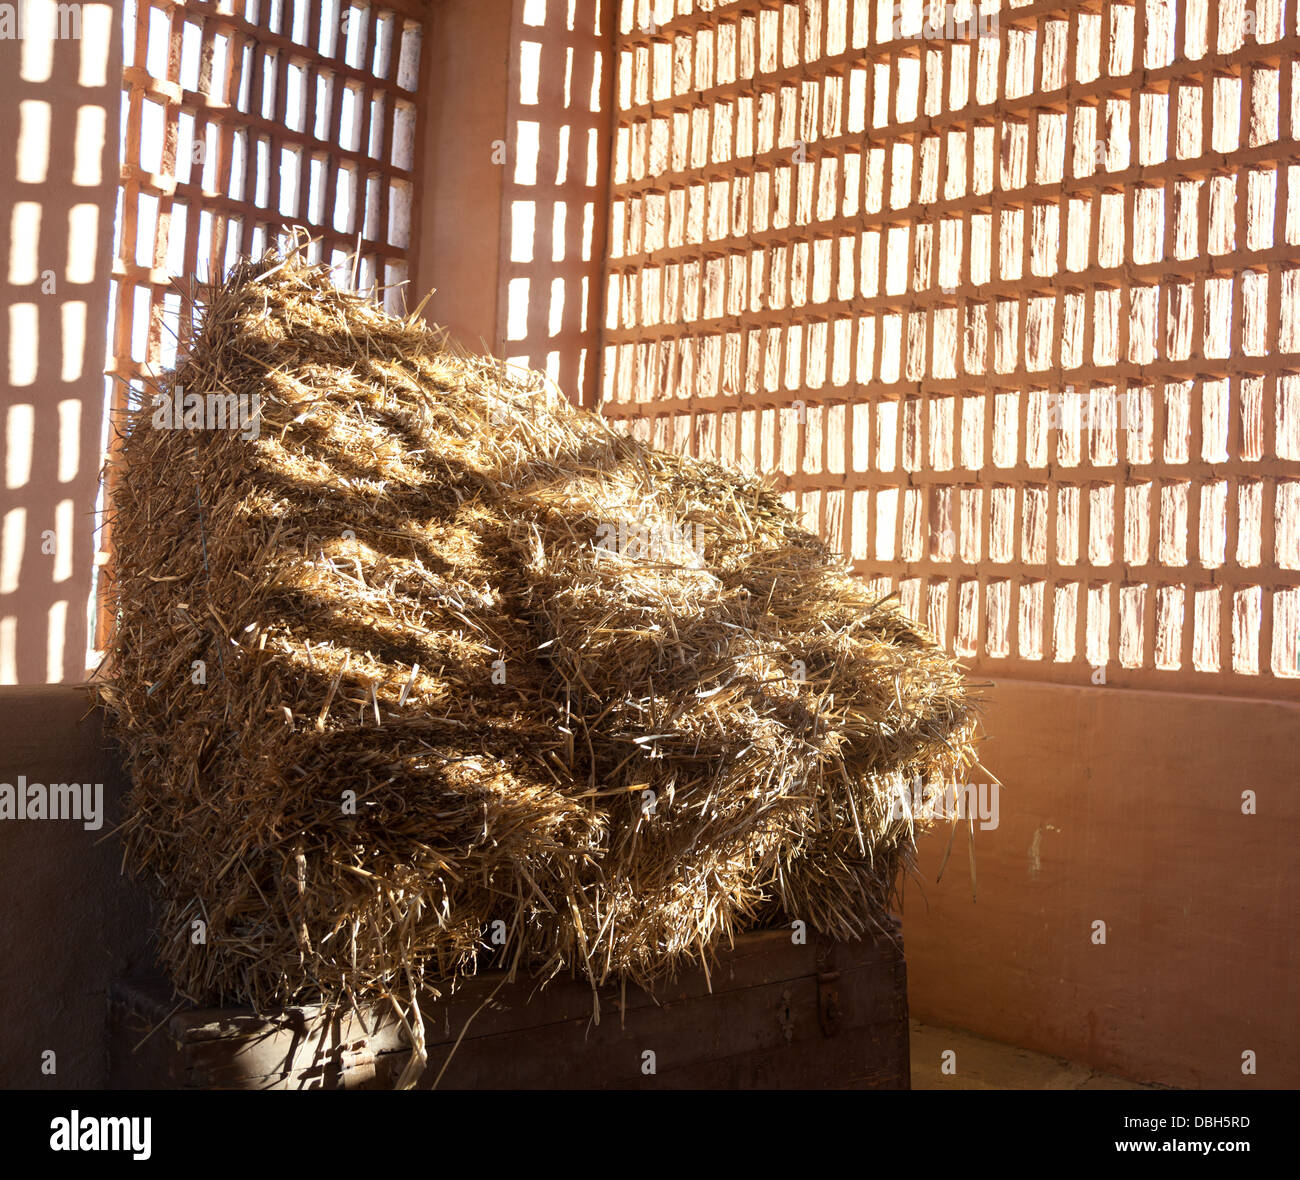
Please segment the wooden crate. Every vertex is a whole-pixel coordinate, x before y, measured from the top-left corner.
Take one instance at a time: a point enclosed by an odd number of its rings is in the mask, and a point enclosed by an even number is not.
[[[793,945],[789,930],[766,931],[744,936],[706,973],[696,969],[657,989],[657,999],[629,986],[621,1009],[618,988],[601,990],[599,1024],[592,1021],[593,995],[589,985],[565,978],[538,992],[530,982],[501,983],[500,972],[484,972],[424,1009],[430,1062],[419,1085],[432,1086],[458,1037],[465,1033],[439,1083],[440,1088],[836,1088],[903,1089],[910,1085],[905,967],[897,927],[868,942],[834,944],[810,938],[807,945]],[[127,1089],[188,1088],[252,1089],[391,1088],[410,1052],[402,1025],[391,1011],[375,1008],[356,1013],[325,1015],[309,1005],[260,1016],[247,1009],[202,1010],[178,1003],[164,983],[118,982],[110,995],[110,1087]]]

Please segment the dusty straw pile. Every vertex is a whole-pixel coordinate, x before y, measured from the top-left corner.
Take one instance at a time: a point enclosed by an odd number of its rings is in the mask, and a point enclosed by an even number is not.
[[[170,383],[191,398],[260,397],[260,431],[159,428],[148,404],[126,424],[112,503],[117,626],[107,695],[135,782],[125,833],[129,863],[161,883],[161,956],[181,992],[198,1001],[274,1005],[312,995],[411,998],[423,981],[471,971],[495,930],[506,934],[505,965],[540,975],[577,970],[596,984],[622,977],[648,983],[737,931],[782,916],[845,939],[864,933],[887,906],[912,843],[912,820],[897,813],[892,792],[915,775],[950,781],[972,763],[973,711],[956,666],[889,604],[873,602],[764,485],[718,467],[650,450],[523,375],[449,351],[441,335],[331,288],[327,273],[293,256],[244,265],[205,297],[202,330]]]

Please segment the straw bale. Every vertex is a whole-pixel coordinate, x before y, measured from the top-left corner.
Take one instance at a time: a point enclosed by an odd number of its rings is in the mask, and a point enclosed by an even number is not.
[[[115,633],[105,694],[135,782],[124,832],[128,865],[158,881],[160,957],[181,993],[200,1003],[243,1002],[266,1008],[312,997],[411,998],[424,983],[473,971],[484,956],[543,978],[562,971],[649,984],[755,922],[800,920],[839,939],[861,935],[891,903],[913,846],[914,818],[893,803],[903,779],[950,780],[974,763],[975,706],[957,665],[889,601],[875,601],[762,481],[646,447],[568,402],[536,376],[455,351],[441,333],[338,290],[298,252],[243,264],[203,295],[200,330],[163,392],[260,400],[257,430],[160,428],[149,401],[124,421],[113,495]]]

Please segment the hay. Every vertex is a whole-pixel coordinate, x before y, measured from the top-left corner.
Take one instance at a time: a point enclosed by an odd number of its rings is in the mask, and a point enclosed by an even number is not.
[[[160,956],[180,993],[200,1003],[245,1002],[263,1009],[311,997],[412,997],[425,980],[469,973],[505,932],[497,962],[544,978],[561,971],[648,984],[755,922],[799,919],[838,939],[862,935],[889,906],[912,847],[913,818],[895,813],[892,792],[903,778],[952,779],[972,763],[973,708],[956,665],[887,602],[874,602],[761,482],[642,446],[523,374],[451,351],[440,334],[339,291],[297,253],[241,265],[204,296],[201,331],[167,387],[190,396],[260,396],[260,432],[155,428],[149,403],[125,421],[112,503],[116,624],[106,695],[134,780],[124,832],[128,865],[160,883]]]

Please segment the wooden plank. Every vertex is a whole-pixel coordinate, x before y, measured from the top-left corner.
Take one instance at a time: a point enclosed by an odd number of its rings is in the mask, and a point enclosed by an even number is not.
[[[720,956],[708,977],[697,968],[658,988],[655,998],[636,987],[601,989],[601,1023],[593,1022],[593,992],[583,981],[561,978],[539,992],[532,981],[504,982],[504,972],[490,970],[468,980],[446,999],[432,1001],[423,1009],[431,1063],[421,1084],[432,1086],[458,1039],[465,1035],[442,1080],[443,1087],[623,1087],[702,1084],[739,1085],[745,1076],[804,1078],[800,1084],[894,1084],[907,1073],[897,1049],[906,1039],[905,976],[900,945],[889,933],[867,943],[793,945],[787,930],[746,934]],[[390,1085],[408,1060],[409,1045],[396,1013],[373,1007],[364,1010],[365,1026],[353,1010],[328,1014],[315,1005],[260,1015],[245,1009],[212,1010],[177,1004],[165,984],[146,982],[116,984],[111,1001],[111,1057],[115,1085],[193,1088],[330,1088]],[[835,1036],[826,1036],[819,1014],[818,977],[834,959],[840,1017]],[[800,1045],[833,1041],[821,1083],[813,1069],[819,1053],[793,1051]],[[641,1074],[641,1054],[648,1048],[657,1053],[656,1074]]]

